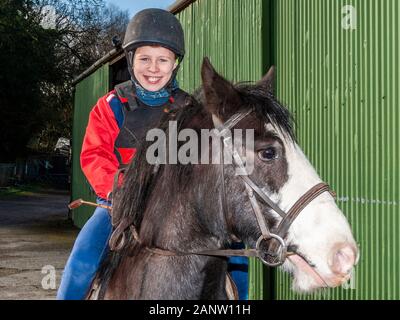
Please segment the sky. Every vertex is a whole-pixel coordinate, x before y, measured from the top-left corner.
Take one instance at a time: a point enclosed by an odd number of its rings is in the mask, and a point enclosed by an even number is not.
[[[165,9],[170,5],[176,1],[174,0],[106,0],[107,3],[111,3],[119,7],[124,10],[128,10],[129,12],[130,17],[131,17],[137,12],[143,9],[148,8],[154,7],[155,8],[161,8]]]

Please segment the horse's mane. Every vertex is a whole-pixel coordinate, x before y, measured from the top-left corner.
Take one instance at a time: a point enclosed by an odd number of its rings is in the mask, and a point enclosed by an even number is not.
[[[114,196],[113,205],[113,220],[116,224],[127,221],[135,226],[139,231],[153,188],[160,180],[165,178],[165,172],[168,171],[168,188],[177,193],[184,192],[193,168],[192,164],[184,165],[178,164],[174,165],[164,164],[157,165],[149,164],[146,158],[146,151],[153,142],[146,141],[137,150],[134,158],[124,176],[124,183]],[[252,108],[261,123],[269,123],[294,142],[293,120],[289,111],[276,100],[272,93],[259,86],[246,83],[240,83],[234,87],[241,97],[241,105],[247,109]],[[201,128],[213,128],[210,114],[206,110],[203,89],[198,88],[186,105],[163,116],[158,127],[167,133],[169,121],[174,119],[177,123],[178,129],[191,128],[197,130]],[[126,229],[127,244],[123,250],[112,252],[103,264],[100,273],[103,292],[109,279],[122,257],[132,254],[132,245],[134,241],[132,234]],[[154,225],[163,223],[162,219],[154,219]]]

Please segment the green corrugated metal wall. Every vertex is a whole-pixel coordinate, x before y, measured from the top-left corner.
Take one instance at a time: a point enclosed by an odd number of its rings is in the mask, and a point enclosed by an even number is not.
[[[99,98],[109,91],[109,65],[106,64],[94,73],[77,84],[75,88],[75,98],[74,107],[72,148],[73,152],[72,157],[72,199],[75,200],[81,198],[87,201],[95,200],[95,195],[91,190],[89,185],[81,170],[80,163],[80,154],[83,140],[88,120],[89,113]],[[77,209],[73,210],[73,219],[76,226],[82,227],[89,217],[93,214],[94,208],[85,206],[82,206]]]
[[[398,18],[400,14],[400,2],[396,0],[276,0],[275,7],[276,22],[275,47],[278,80],[277,93],[280,99],[287,104],[294,113],[297,121],[299,142],[321,175],[338,192],[338,203],[349,219],[361,251],[361,258],[356,270],[354,280],[347,289],[342,288],[308,296],[294,294],[290,289],[289,276],[278,273],[275,288],[276,299],[400,299],[399,273],[400,267],[400,211],[400,173],[399,169],[400,151],[400,108],[400,32]],[[346,5],[352,5],[356,11],[356,29],[342,29],[342,8]]]
[[[271,48],[265,40],[270,34],[272,37],[271,19],[265,19],[272,13],[271,8],[272,1],[252,0],[218,0],[199,0],[194,3],[177,15],[184,27],[186,46],[186,56],[180,71],[178,79],[182,88],[191,92],[200,85],[201,78],[200,73],[201,63],[204,56],[208,56],[216,69],[228,79],[235,82],[259,80],[272,61]],[[250,287],[249,298],[254,299],[265,299],[269,297],[268,282],[268,271],[257,261],[251,260],[250,265]]]
[[[182,23],[185,32],[186,54],[179,76],[182,87],[187,90],[192,90],[201,84],[200,69],[203,56],[209,56],[216,69],[229,79],[236,82],[241,81],[258,80],[266,67],[272,61],[271,52],[267,47],[263,48],[265,35],[270,34],[269,25],[263,22],[264,12],[270,12],[269,7],[272,1],[252,0],[198,0],[177,15]]]

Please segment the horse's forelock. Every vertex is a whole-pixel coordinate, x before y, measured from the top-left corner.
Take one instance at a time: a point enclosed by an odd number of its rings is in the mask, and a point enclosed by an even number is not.
[[[236,89],[239,93],[243,103],[242,107],[247,110],[252,108],[255,112],[256,116],[262,123],[266,124],[270,123],[275,129],[279,131],[287,138],[293,142],[295,142],[294,124],[294,120],[289,110],[280,103],[270,91],[266,90],[263,86],[251,84],[247,82],[243,82],[236,85]]]

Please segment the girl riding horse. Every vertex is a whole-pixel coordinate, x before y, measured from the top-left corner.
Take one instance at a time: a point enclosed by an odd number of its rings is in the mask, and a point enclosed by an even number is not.
[[[111,205],[112,192],[115,176],[120,181],[119,170],[128,164],[134,156],[137,148],[144,142],[147,131],[155,126],[165,112],[184,107],[189,95],[179,88],[176,76],[181,62],[185,54],[183,29],[180,23],[174,15],[167,11],[159,9],[146,9],[137,13],[128,24],[123,44],[131,80],[116,86],[114,90],[101,97],[90,113],[89,120],[84,139],[80,158],[82,170],[97,196],[97,204]],[[108,243],[112,230],[112,222],[108,210],[98,207],[79,233],[63,273],[60,287],[57,294],[57,299],[84,299],[95,275],[109,248]],[[247,293],[247,272],[238,272],[241,276],[242,292]]]

